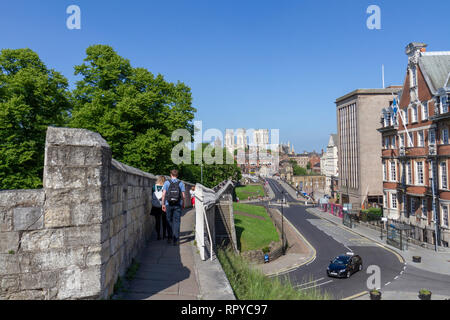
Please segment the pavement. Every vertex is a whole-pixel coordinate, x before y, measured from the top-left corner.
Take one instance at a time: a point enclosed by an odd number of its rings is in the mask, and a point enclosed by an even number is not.
[[[112,299],[131,300],[235,300],[232,289],[218,260],[212,260],[202,261],[194,243],[195,210],[185,211],[181,219],[180,232],[180,244],[176,246],[167,243],[167,240],[157,240],[154,232],[152,238],[136,260],[141,264],[134,278],[130,282],[125,282],[124,289]]]

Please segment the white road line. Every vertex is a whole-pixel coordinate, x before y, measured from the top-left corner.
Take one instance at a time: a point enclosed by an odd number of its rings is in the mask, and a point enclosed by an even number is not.
[[[308,282],[304,283],[294,286],[294,288],[296,288],[306,285],[320,281],[324,279],[325,278],[322,278]]]
[[[404,271],[401,271],[400,274],[403,274]]]
[[[399,277],[400,276],[397,276],[393,279],[397,280]]]
[[[299,290],[304,290],[312,288],[317,287],[333,282],[333,280],[328,280],[330,281],[325,282],[312,286],[304,288],[300,288]]]
[[[389,285],[391,282],[389,282],[385,284],[385,286]]]

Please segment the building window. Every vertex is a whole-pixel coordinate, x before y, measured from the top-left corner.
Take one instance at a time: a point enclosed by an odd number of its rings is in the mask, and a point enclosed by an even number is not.
[[[396,165],[395,161],[392,161],[391,164],[391,181],[396,181]]]
[[[385,181],[389,180],[387,178],[387,174],[386,161],[383,161],[383,180]]]
[[[404,112],[404,116],[405,124],[406,126],[409,122],[408,116],[409,112],[408,114],[408,109],[406,108]]]
[[[389,149],[389,137],[385,137],[384,142],[384,147],[385,149]]]
[[[410,147],[414,147],[413,133],[412,132],[408,132],[408,146]]]
[[[423,217],[427,217],[427,201],[426,199],[422,199],[422,215]]]
[[[399,136],[399,143],[400,147],[404,147],[405,146],[404,141],[404,136],[405,135],[401,134]]]
[[[419,131],[418,134],[418,147],[424,147],[424,133],[423,131]]]
[[[423,166],[423,162],[417,162],[417,178],[416,180],[418,185],[423,185],[424,181]]]
[[[410,215],[413,216],[415,215],[415,199],[416,198],[412,197],[410,199]]]
[[[448,219],[449,221],[448,211],[448,207],[449,206],[445,205],[443,206],[442,207],[442,222],[443,226],[447,227],[449,226]]]
[[[384,195],[384,207],[387,208],[388,208],[388,203],[387,194],[386,193],[382,194]]]
[[[413,106],[415,107],[412,107],[412,122],[416,122],[418,121],[418,117],[417,106]]]
[[[447,166],[446,162],[441,162],[440,166],[441,168],[441,188],[443,189],[447,189],[448,185],[447,174]]]
[[[423,101],[422,110],[422,120],[427,120],[429,116],[428,103],[428,101],[424,102]]]
[[[442,132],[442,143],[444,144],[448,144],[448,129],[443,129]]]
[[[397,194],[393,193],[391,195],[391,208],[396,209],[397,209]]]
[[[438,104],[440,107],[441,114],[442,113],[447,113],[449,111],[448,108],[448,104],[445,102],[447,102],[444,96],[443,98],[438,97]]]
[[[429,132],[429,143],[430,145],[434,145],[436,141],[435,133],[434,129],[430,129]]]
[[[391,139],[391,148],[394,149],[396,148],[396,145],[395,136],[392,136]]]
[[[408,161],[406,164],[406,180],[407,178],[406,184],[411,185],[412,183],[412,178],[411,167],[411,163]]]

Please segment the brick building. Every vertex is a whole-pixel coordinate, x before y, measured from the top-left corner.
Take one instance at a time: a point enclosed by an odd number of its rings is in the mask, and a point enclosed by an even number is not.
[[[450,125],[449,103],[450,99],[450,52],[426,52],[426,45],[422,43],[411,43],[405,48],[408,59],[406,75],[402,91],[398,93],[399,109],[397,113],[392,103],[382,110],[382,127],[377,130],[382,133],[383,203],[385,217],[410,226],[409,236],[418,242],[434,244],[437,230],[438,243],[447,247],[450,240],[449,224],[450,190],[448,178],[450,151],[449,133]],[[433,201],[436,207],[433,211]]]

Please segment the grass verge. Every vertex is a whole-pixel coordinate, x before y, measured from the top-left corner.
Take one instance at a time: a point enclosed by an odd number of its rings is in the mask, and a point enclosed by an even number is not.
[[[304,290],[299,290],[294,287],[287,277],[281,280],[278,278],[267,278],[261,271],[251,268],[249,264],[243,258],[236,254],[230,249],[218,249],[218,257],[221,264],[233,289],[235,295],[238,300],[327,300],[331,299],[331,295],[321,293],[319,289],[315,288]]]
[[[243,186],[240,186],[235,188],[236,195],[239,199],[243,200],[247,200],[248,198],[249,197],[260,196],[264,197],[265,195],[264,190],[262,185],[247,185]]]
[[[276,242],[279,241],[280,237],[269,215],[264,207],[238,203],[233,203],[233,206],[235,214],[234,218],[237,240],[238,247],[240,251],[258,250],[268,246],[272,241]],[[246,213],[255,216],[255,217],[239,214],[238,212]]]

